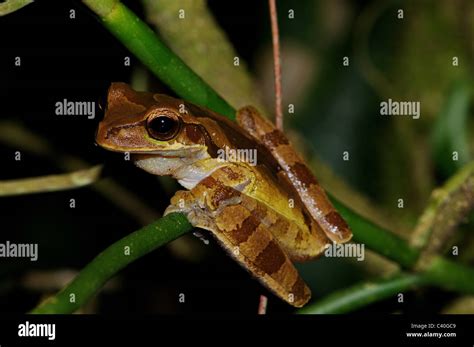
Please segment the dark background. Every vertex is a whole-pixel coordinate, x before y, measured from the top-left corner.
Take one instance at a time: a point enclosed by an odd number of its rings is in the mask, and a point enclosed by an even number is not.
[[[92,164],[105,164],[104,178],[112,177],[142,198],[144,202],[162,212],[171,194],[156,179],[122,160],[121,155],[106,152],[94,144],[94,134],[103,113],[97,108],[95,120],[79,116],[56,116],[54,103],[63,100],[100,101],[112,81],[129,81],[132,71],[139,63],[113,36],[106,31],[89,10],[78,1],[37,1],[17,12],[0,18],[0,83],[1,119],[17,122],[47,141],[57,157],[69,155],[81,158]],[[282,36],[296,39],[308,46],[310,52],[319,52],[319,73],[306,96],[305,108],[296,119],[288,122],[307,139],[312,150],[348,182],[377,202],[386,203],[388,212],[394,209],[393,197],[382,194],[390,183],[380,163],[380,158],[397,161],[389,139],[383,139],[391,124],[377,117],[379,96],[356,68],[342,69],[338,56],[352,54],[354,21],[374,2],[360,1],[351,3],[352,18],[334,44],[328,44],[323,30],[313,25],[311,30],[300,30],[312,24],[311,13],[317,12],[313,1],[299,1],[291,4],[303,18],[296,25],[282,24],[280,28]],[[141,227],[139,222],[119,210],[90,187],[75,190],[0,198],[1,240],[39,244],[39,261],[0,259],[0,312],[24,312],[33,308],[47,291],[35,289],[25,283],[25,278],[37,271],[53,272],[59,269],[80,269],[102,250],[120,238]],[[291,312],[292,308],[272,296],[221,250],[212,240],[207,246],[187,235],[200,257],[198,261],[181,259],[164,247],[143,257],[120,272],[117,286],[100,294],[90,311],[108,313],[120,312],[153,313],[184,312],[256,312],[260,293],[270,295],[269,312]],[[256,54],[271,41],[266,1],[209,1],[210,8],[242,58],[248,62],[252,71],[258,70]],[[302,267],[305,279],[309,276],[314,297],[318,297],[368,276],[367,272],[350,260],[323,260]],[[0,147],[0,180],[56,174],[63,172],[53,157],[46,157],[3,143]],[[415,312],[422,308],[425,312],[437,312],[451,295],[434,290],[406,293],[406,304],[398,304],[394,298],[371,306],[361,312]],[[397,62],[397,47],[403,35],[395,29],[399,24],[387,14],[379,25],[373,38],[378,61],[385,67]],[[123,2],[143,18],[143,9],[137,1]],[[347,164],[340,160],[341,150],[350,150],[353,159]],[[178,293],[186,294],[186,304],[178,304]],[[131,56],[131,67],[124,67],[124,56]],[[22,154],[22,161],[14,161],[14,154],[19,149]],[[15,56],[21,56],[21,67],[14,67]],[[69,19],[69,9],[76,9],[76,19]],[[155,82],[160,92],[170,92],[165,86]],[[70,198],[76,199],[76,209],[69,208]],[[411,214],[404,217],[408,225],[414,221]],[[287,9],[291,2],[283,1],[280,8]],[[440,178],[434,169],[433,182]],[[416,213],[420,208],[413,207],[412,213]],[[426,202],[426,194],[419,199]],[[405,174],[395,171],[394,176]]]

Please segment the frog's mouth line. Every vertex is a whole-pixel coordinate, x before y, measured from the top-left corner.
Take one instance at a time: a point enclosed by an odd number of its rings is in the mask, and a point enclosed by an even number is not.
[[[180,155],[169,155],[161,154],[158,152],[130,152],[130,155],[135,156],[139,156],[143,158],[144,157],[148,157],[148,156],[156,158],[156,157],[160,158],[164,158],[175,159],[184,158],[188,156]]]
[[[179,152],[181,151],[176,151],[176,154],[171,151],[167,153],[163,153],[162,151],[129,151],[130,155],[135,156],[141,157],[142,159],[148,157],[160,158],[175,159],[192,158],[199,157],[200,150],[192,151],[192,152],[188,150],[184,152],[186,153]]]
[[[169,159],[176,158],[183,158],[186,156],[170,155],[165,155],[157,153],[149,152],[134,152],[136,153],[131,153],[132,156],[136,155],[145,156],[149,155],[154,157],[167,158],[171,158]]]
[[[174,151],[170,151],[164,154],[165,151],[141,150],[137,150],[122,148],[113,147],[106,144],[101,144],[96,141],[96,145],[113,152],[119,153],[123,153],[127,152],[131,155],[147,156],[147,155],[156,157],[167,158],[173,159],[174,158],[178,159],[192,156],[200,152],[200,149],[194,149],[192,150],[188,148],[183,152],[187,153],[182,153],[183,151],[178,150]]]

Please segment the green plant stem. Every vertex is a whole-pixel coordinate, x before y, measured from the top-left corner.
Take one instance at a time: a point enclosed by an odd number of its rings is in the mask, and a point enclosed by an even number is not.
[[[236,109],[248,105],[253,105],[262,112],[265,113],[251,76],[244,61],[240,59],[238,68],[234,64],[234,59],[239,56],[233,46],[207,6],[207,0],[142,0],[145,9],[147,22],[157,29],[162,40],[190,67],[227,101]],[[185,21],[177,15],[181,9],[185,15]],[[207,59],[199,59],[204,53]]]
[[[51,192],[79,188],[90,184],[96,182],[102,170],[102,165],[96,165],[87,169],[78,170],[69,173],[57,175],[50,175],[9,180],[0,180],[0,197],[38,193]]]
[[[421,250],[428,256],[437,253],[449,244],[449,240],[456,229],[457,225],[462,222],[474,206],[474,162],[470,162],[461,169],[454,175],[441,187],[433,190],[431,197],[426,209],[421,216],[411,238],[411,245],[416,248]]]
[[[111,277],[134,260],[173,240],[191,230],[191,226],[184,215],[175,213],[167,216],[129,235],[110,246],[83,269],[73,282],[55,296],[46,300],[30,313],[71,313],[75,311],[88,301]],[[351,311],[373,302],[380,300],[422,284],[430,284],[468,294],[474,294],[474,269],[465,266],[440,257],[435,257],[423,271],[418,274],[402,274],[398,277],[374,283],[357,285],[331,295],[325,299],[304,309],[299,313],[337,313]],[[377,227],[366,220],[357,220],[357,215],[351,214],[350,210],[346,209],[340,212],[349,220],[353,219],[357,224],[377,232]],[[386,254],[391,254],[402,247],[409,252],[415,252],[400,240],[386,238],[387,243],[395,245],[387,247]],[[130,247],[130,255],[125,255],[126,246]],[[75,302],[70,302],[71,294],[75,295]],[[413,260],[406,259],[407,264]],[[413,264],[417,262],[415,257]]]
[[[458,263],[440,256],[435,256],[426,265],[425,269],[422,269],[421,272],[425,273],[428,283],[446,289],[468,294],[474,294],[474,269],[470,267]]]
[[[7,0],[7,1],[0,3],[0,16],[3,16],[11,13],[16,11],[33,2],[33,0]]]
[[[425,283],[425,276],[422,274],[413,274],[401,273],[392,278],[381,280],[374,282],[366,282],[357,284],[329,295],[325,298],[296,311],[300,314],[334,314],[350,312],[373,303],[390,297],[396,294],[412,289]]]
[[[202,106],[209,108],[232,119],[235,117],[235,110],[163,43],[144,22],[119,1],[107,0],[83,0],[86,5],[99,15],[100,20],[106,28],[130,50],[146,66],[159,78],[181,97]]]
[[[101,253],[86,266],[72,282],[56,295],[47,299],[30,312],[37,314],[68,313],[72,313],[85,304],[110,278],[123,268],[135,260],[163,245],[190,231],[193,228],[184,215],[174,213],[166,216],[121,239],[110,246]]]
[[[418,257],[418,251],[409,247],[405,241],[395,234],[387,231],[383,229],[355,213],[349,208],[339,201],[332,199],[334,205],[351,227],[354,235],[353,237],[354,241],[364,244],[369,248],[386,257],[398,263],[401,267],[409,268],[415,265]]]
[[[297,313],[304,314],[333,314],[350,312],[370,304],[423,285],[432,285],[449,290],[454,290],[466,294],[474,294],[474,269],[468,267],[451,261],[441,257],[434,257],[426,269],[418,273],[401,273],[392,278],[360,283],[355,285],[333,293],[324,298],[297,311]]]

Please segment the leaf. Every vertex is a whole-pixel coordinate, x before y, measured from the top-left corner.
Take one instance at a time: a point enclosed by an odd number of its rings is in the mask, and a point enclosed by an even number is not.
[[[467,81],[458,81],[453,86],[448,95],[434,126],[432,137],[432,144],[434,160],[442,175],[446,177],[451,175],[459,168],[465,164],[470,160],[471,156],[469,148],[467,133],[467,123],[470,98],[471,98],[469,84]]]

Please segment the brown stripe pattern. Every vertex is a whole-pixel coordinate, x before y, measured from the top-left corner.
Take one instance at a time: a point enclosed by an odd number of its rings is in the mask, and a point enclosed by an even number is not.
[[[309,299],[311,294],[309,289],[299,275],[289,257],[281,247],[270,230],[258,219],[262,217],[259,209],[250,211],[243,204],[228,206],[219,211],[214,220],[216,226],[215,235],[235,258],[254,274],[258,279],[278,296],[293,306],[302,307]],[[228,221],[234,221],[236,215],[246,215],[245,220],[238,225]]]
[[[241,183],[252,177],[252,172],[245,173],[245,168],[233,166],[232,168],[224,167],[216,171],[210,176],[202,180],[199,185],[192,190],[196,196],[206,195],[206,202],[201,202],[201,205],[206,203],[211,210],[215,210],[224,205],[240,203],[253,212],[257,220],[271,231],[284,251],[289,255],[291,260],[302,261],[314,258],[320,255],[324,250],[329,241],[317,223],[314,222],[297,199],[294,209],[288,208],[294,212],[303,210],[303,214],[299,214],[300,224],[289,220],[279,213],[282,211],[272,209],[271,200],[277,201],[282,200],[287,207],[287,197],[275,195],[282,193],[277,191],[270,193],[270,202],[266,204],[255,199],[251,192],[247,194],[240,194],[236,189],[230,188],[238,186],[240,190],[245,190],[246,186]],[[258,181],[258,188],[268,192],[268,187],[263,186],[267,183],[262,177]],[[247,187],[255,184],[249,181]],[[198,186],[207,188],[203,190]]]
[[[237,117],[238,123],[246,129],[248,133],[263,144],[271,152],[278,162],[286,178],[296,190],[300,200],[304,205],[309,213],[328,237],[334,242],[341,243],[349,241],[352,237],[352,233],[347,224],[335,209],[324,191],[319,185],[316,179],[290,144],[285,135],[273,126],[273,124],[259,115],[258,111],[250,106],[239,110]]]
[[[203,228],[212,232],[226,250],[240,263],[252,273],[267,287],[283,300],[296,307],[301,307],[310,299],[311,293],[298,273],[289,256],[279,243],[275,234],[286,235],[291,235],[295,238],[303,232],[289,223],[284,218],[268,208],[263,204],[240,192],[225,185],[224,181],[236,173],[229,170],[219,169],[210,176],[206,178],[190,191],[179,191],[172,199],[171,204],[165,213],[182,212],[186,214],[189,220],[194,226]],[[234,202],[237,197],[239,202]]]

